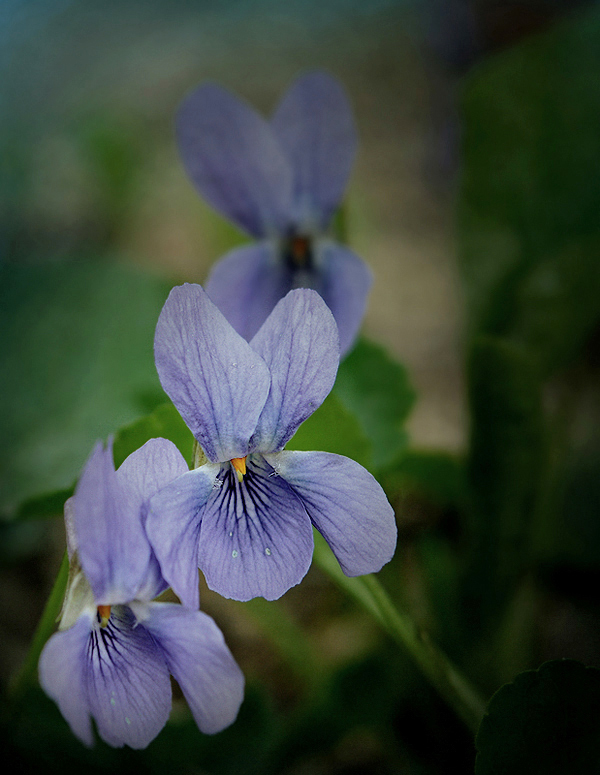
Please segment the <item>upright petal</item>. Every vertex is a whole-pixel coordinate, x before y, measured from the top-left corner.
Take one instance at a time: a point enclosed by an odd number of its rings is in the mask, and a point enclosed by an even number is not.
[[[105,450],[99,442],[95,447],[78,482],[71,504],[74,529],[80,563],[93,591],[97,604],[123,603],[134,598],[148,565],[151,550],[142,524],[138,501],[117,477],[114,466],[111,441]]]
[[[110,746],[119,747],[126,745],[137,749],[146,747],[162,729],[168,718],[171,706],[171,690],[168,667],[163,653],[143,624],[138,625],[132,611],[126,606],[113,607],[107,627],[94,626],[90,635],[87,653],[86,681],[90,711],[96,722],[98,733]]]
[[[284,452],[264,456],[302,501],[314,525],[328,542],[346,575],[353,576],[376,572],[393,557],[396,545],[397,529],[393,510],[382,488],[372,475],[356,462],[345,457],[323,452]]]
[[[197,609],[199,604],[198,581],[198,557],[199,535],[203,508],[216,485],[216,478],[221,466],[217,464],[205,464],[199,468],[188,472],[160,490],[151,500],[146,525],[147,534],[157,557],[164,577],[185,606]]]
[[[254,237],[260,237],[286,229],[291,202],[292,176],[290,165],[268,123],[243,101],[216,84],[208,83],[193,91],[183,102],[178,112],[176,128],[179,147],[186,171],[202,195],[218,210]]]
[[[303,578],[311,564],[313,539],[310,521],[302,504],[283,480],[275,475],[273,469],[265,463],[260,455],[253,455],[248,461],[246,474],[240,484],[231,467],[226,471],[220,490],[213,493],[203,510],[198,558],[208,586],[225,597],[241,600],[261,596],[269,600],[278,598]]]
[[[321,263],[321,281],[319,290],[324,300],[334,316],[339,329],[340,343],[340,351],[343,356],[352,346],[362,323],[372,282],[372,274],[365,262],[348,249],[336,243],[327,241],[320,241],[318,246]]]
[[[210,734],[217,733],[231,724],[236,717],[244,695],[244,677],[227,646],[220,630],[210,617],[199,611],[189,611],[181,606],[167,603],[151,603],[148,607],[150,616],[144,621],[144,627],[150,631],[164,652],[169,670],[180,686],[200,731]]]
[[[291,162],[294,174],[294,199],[299,204],[301,213],[316,221],[321,230],[326,228],[334,212],[341,203],[356,152],[357,139],[351,107],[340,83],[326,72],[312,72],[297,79],[283,98],[272,119],[272,126]]]
[[[199,285],[186,284],[172,289],[159,317],[155,337],[155,361],[161,383],[211,462],[224,461],[247,454],[249,440],[269,392],[270,376],[266,364],[235,331]]]
[[[276,253],[278,246],[271,242],[263,241],[257,244],[244,246],[233,250],[227,254],[214,265],[205,286],[208,294],[236,331],[248,341],[256,334],[277,303],[282,298],[292,289],[294,279],[293,274]]]
[[[180,452],[170,440],[155,437],[128,456],[117,471],[117,478],[124,490],[129,492],[130,509],[139,514],[145,527],[149,499],[170,482],[187,472],[189,468]],[[145,572],[140,578],[135,596],[136,600],[151,600],[163,591],[167,585],[162,576],[155,554],[151,552]]]
[[[182,455],[173,442],[163,438],[152,438],[141,447],[128,456],[117,471],[117,479],[134,494],[139,504],[140,510],[144,504],[164,486],[188,471],[189,467]]]
[[[251,448],[263,452],[269,452],[281,449],[292,436],[300,424],[318,408],[333,387],[339,361],[339,340],[337,327],[334,318],[321,297],[313,290],[299,289],[290,292],[284,299],[280,301],[250,344],[253,349],[261,355],[271,372],[271,388],[251,441]]]
[[[92,619],[88,616],[81,616],[71,628],[63,632],[56,632],[46,643],[40,657],[39,666],[39,675],[40,685],[47,695],[57,703],[62,714],[75,736],[88,746],[92,746],[94,742],[85,679],[87,665],[86,654],[92,626]]]

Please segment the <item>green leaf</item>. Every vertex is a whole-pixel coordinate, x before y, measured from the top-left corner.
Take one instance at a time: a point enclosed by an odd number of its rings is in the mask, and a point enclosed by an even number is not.
[[[120,466],[125,459],[129,455],[151,439],[161,437],[172,441],[177,447],[190,466],[193,454],[194,438],[191,432],[172,403],[166,402],[157,407],[151,414],[143,417],[121,428],[115,436],[113,451],[116,467]]]
[[[298,429],[286,448],[292,450],[317,451],[324,451],[342,455],[352,458],[367,468],[371,468],[371,447],[369,442],[355,418],[343,405],[335,394],[331,393],[313,415],[308,418]]]
[[[502,687],[492,697],[476,738],[477,754],[475,775],[547,775],[551,773],[562,775],[589,775],[600,770],[600,670],[568,659],[544,663],[539,669],[520,673],[513,682]]]
[[[464,462],[449,454],[437,451],[409,449],[394,467],[386,471],[382,479],[382,483],[387,491],[401,493],[412,492],[441,508],[461,508],[465,498],[465,477]]]
[[[408,440],[407,434],[403,427],[415,401],[415,393],[410,383],[406,369],[390,357],[382,347],[361,339],[340,365],[333,393],[356,418],[361,429],[371,444],[374,468],[381,468],[391,464],[405,451]]]
[[[596,9],[508,51],[477,68],[466,84],[462,100],[463,158],[459,204],[459,256],[466,287],[469,326],[473,336],[480,332],[507,337],[530,349],[545,375],[567,363],[600,318],[600,263],[597,258],[600,247],[600,177],[596,174],[600,164],[600,91],[596,88],[600,75],[600,14]]]
[[[52,491],[71,488],[96,440],[105,438],[119,427],[150,411],[165,398],[156,374],[152,349],[155,324],[169,289],[163,282],[124,265],[107,261],[78,260],[37,264],[4,265],[0,270],[0,370],[3,376],[0,392],[2,411],[0,418],[0,466],[4,472],[0,486],[0,513],[13,516],[21,502]]]
[[[504,603],[526,566],[531,546],[530,541],[539,492],[544,444],[541,385],[536,367],[525,351],[508,341],[481,336],[473,347],[469,367],[469,401],[472,423],[467,475],[470,492],[469,514],[470,564],[466,575],[471,618],[476,619],[475,611],[488,608],[491,612]]]

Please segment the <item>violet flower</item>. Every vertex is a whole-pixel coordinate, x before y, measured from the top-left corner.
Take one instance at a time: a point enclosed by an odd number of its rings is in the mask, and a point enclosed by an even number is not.
[[[213,206],[259,242],[232,250],[214,266],[206,284],[206,291],[239,334],[250,341],[278,301],[294,288],[315,288],[331,309],[339,328],[342,355],[352,346],[362,320],[371,283],[371,274],[365,263],[348,249],[326,236],[334,213],[340,205],[353,162],[357,142],[352,113],[345,93],[338,81],[324,72],[313,72],[296,79],[268,122],[246,103],[213,82],[200,86],[185,99],[177,116],[177,136],[184,167],[198,190]]]
[[[161,383],[204,451],[207,462],[170,483],[151,499],[147,531],[168,582],[186,607],[198,607],[198,566],[204,573],[208,586],[226,597],[243,600],[258,596],[275,599],[301,580],[307,572],[313,555],[313,524],[326,539],[347,576],[376,572],[393,556],[397,530],[393,511],[376,479],[354,460],[324,452],[283,451],[299,425],[319,407],[333,386],[339,359],[338,331],[333,316],[317,292],[305,289],[291,291],[276,307],[249,345],[232,327],[200,286],[187,284],[173,289],[160,315],[155,336],[155,359]]]
[[[39,662],[40,683],[48,695],[55,700],[73,732],[86,746],[94,743],[91,718],[95,720],[98,733],[110,746],[146,747],[167,722],[171,707],[170,673],[177,680],[199,728],[206,733],[216,733],[234,721],[242,700],[244,679],[213,619],[199,611],[191,611],[178,604],[149,602],[167,587],[143,527],[148,498],[188,468],[172,442],[155,438],[128,457],[115,473],[110,443],[106,449],[97,444],[86,465],[73,497],[64,505],[71,571],[59,629],[46,643]]]

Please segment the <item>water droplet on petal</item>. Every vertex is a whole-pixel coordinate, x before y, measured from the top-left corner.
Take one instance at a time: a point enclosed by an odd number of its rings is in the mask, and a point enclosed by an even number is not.
[[[115,706],[116,704],[115,698],[111,696],[110,701],[111,706]]]
[[[131,720],[127,717],[125,717],[125,722],[129,725],[131,724]]]
[[[233,558],[236,558],[238,556],[238,552],[237,550],[233,550],[232,555]]]
[[[233,536],[233,532],[231,530],[228,535],[230,536],[228,537],[232,537]]]
[[[272,555],[271,554],[271,550],[269,548],[265,548],[265,554],[268,556]]]
[[[232,362],[231,365],[233,367],[237,367],[237,362]]]

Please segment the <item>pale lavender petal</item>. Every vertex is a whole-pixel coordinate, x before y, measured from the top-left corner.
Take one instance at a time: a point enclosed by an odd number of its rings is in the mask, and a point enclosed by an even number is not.
[[[73,522],[80,563],[93,591],[97,604],[111,604],[128,602],[135,597],[150,560],[151,550],[141,520],[138,501],[118,479],[114,467],[111,441],[105,449],[98,442],[87,462],[78,483],[72,500]]]
[[[164,486],[188,471],[189,467],[182,455],[173,442],[163,438],[152,438],[141,447],[128,456],[117,471],[117,478],[123,486],[131,490],[135,495],[139,503],[140,510],[144,504]]]
[[[247,472],[240,485],[231,467],[227,470],[220,491],[215,492],[207,503],[202,516],[199,551],[199,564],[209,587],[225,597],[241,600],[261,596],[269,600],[278,598],[290,588],[300,582],[308,570],[312,557],[313,539],[310,521],[302,504],[282,478],[276,476],[260,455],[255,455],[247,460]]]
[[[343,356],[352,346],[362,323],[372,282],[372,274],[367,264],[350,250],[336,243],[321,240],[318,244],[321,261],[321,280],[319,290],[324,300],[335,317],[338,326],[340,339],[340,351]]]
[[[189,468],[180,452],[171,441],[161,438],[153,438],[127,457],[117,471],[117,477],[123,488],[129,490],[131,507],[140,516],[145,527],[149,499],[170,482],[187,472]],[[152,600],[168,586],[164,580],[155,553],[151,552],[146,570],[140,579],[135,599],[145,601]]]
[[[96,626],[90,634],[87,656],[86,680],[90,711],[96,722],[99,735],[111,746],[118,747],[125,745],[138,749],[146,747],[162,729],[168,719],[171,707],[171,688],[168,667],[163,653],[142,623],[138,625],[132,611],[126,606],[113,607],[107,627],[103,628]]]
[[[293,286],[294,276],[292,272],[278,256],[278,246],[271,242],[263,241],[255,245],[249,245],[234,249],[217,262],[212,269],[205,286],[207,293],[237,332],[247,340],[251,339],[266,319],[280,299],[284,297]]]
[[[39,675],[40,685],[47,695],[57,703],[62,714],[75,736],[88,746],[92,746],[94,741],[85,681],[86,661],[86,653],[92,626],[92,621],[89,616],[81,616],[71,629],[53,634],[45,645],[40,657],[39,666]]]
[[[397,531],[394,512],[379,484],[372,475],[356,462],[341,456],[323,452],[284,452],[265,456],[267,460],[290,486],[302,501],[313,523],[329,544],[346,575],[353,576],[376,572],[393,557],[396,545]]]
[[[253,236],[258,237],[286,230],[291,205],[292,175],[289,161],[283,152],[268,122],[243,101],[220,86],[208,83],[195,90],[183,102],[177,115],[177,136],[181,156],[188,174],[201,194],[218,210]]]
[[[294,174],[294,195],[302,217],[315,221],[321,230],[326,228],[334,212],[341,203],[354,160],[357,143],[356,131],[351,108],[344,89],[336,79],[324,72],[312,72],[297,79],[284,96],[272,119],[271,125],[291,163]]]
[[[181,688],[196,722],[201,731],[208,734],[214,734],[232,724],[236,717],[244,695],[244,677],[226,644],[222,634],[212,618],[199,611],[189,611],[181,606],[167,603],[153,603],[148,606],[150,616],[143,624],[152,634],[164,652],[169,670]]]
[[[184,605],[197,610],[199,604],[198,581],[198,555],[199,535],[203,509],[216,484],[216,478],[221,466],[217,464],[208,464],[186,473],[165,487],[151,499],[146,526],[148,536],[161,567],[162,574]]]
[[[337,327],[334,318],[321,297],[314,291],[306,289],[293,290],[279,302],[265,323],[250,343],[252,348],[262,356],[271,372],[271,388],[250,444],[250,448],[263,452],[271,452],[282,448],[293,435],[301,423],[317,409],[331,390],[335,380],[339,359],[339,340]]]
[[[266,364],[233,329],[205,292],[199,285],[186,284],[172,289],[158,320],[155,337],[155,360],[161,383],[211,462],[224,461],[247,454],[249,440],[269,392],[270,376]]]

